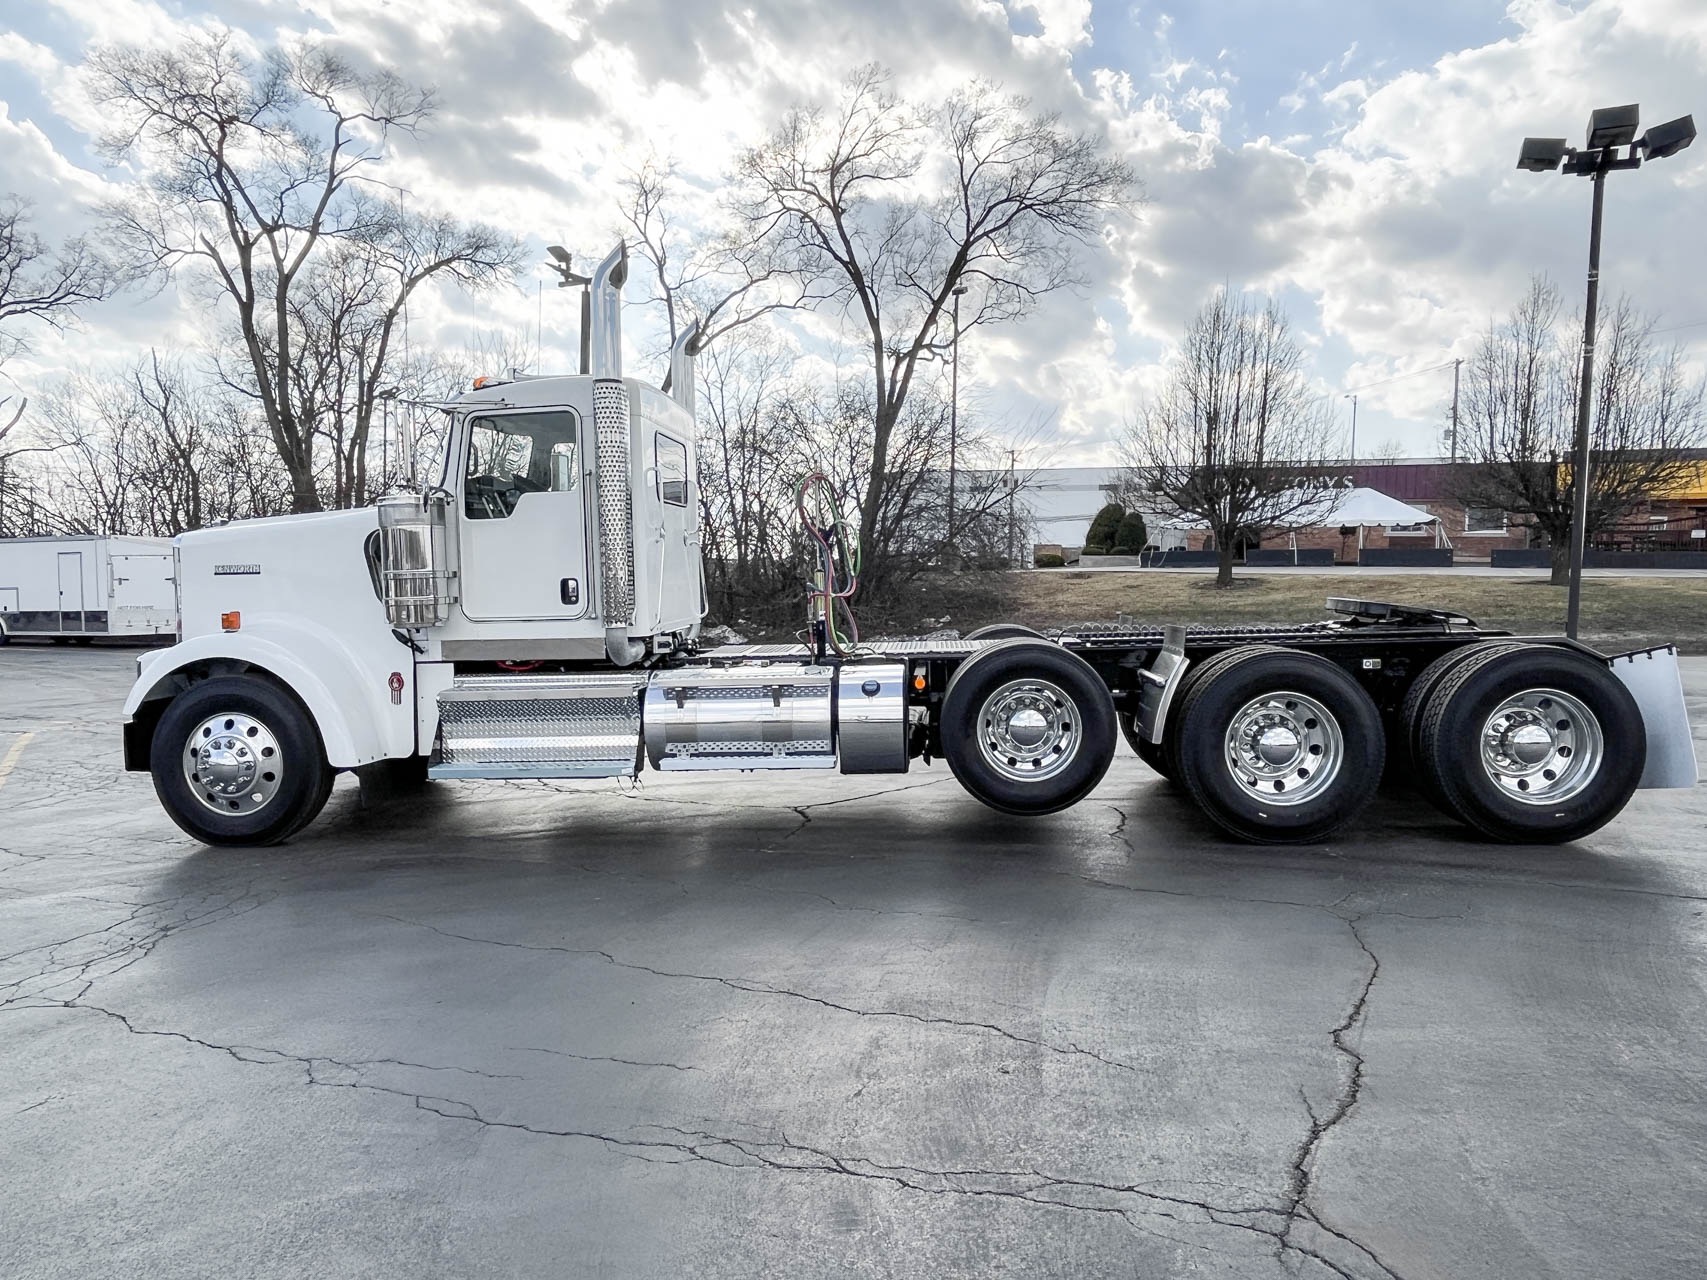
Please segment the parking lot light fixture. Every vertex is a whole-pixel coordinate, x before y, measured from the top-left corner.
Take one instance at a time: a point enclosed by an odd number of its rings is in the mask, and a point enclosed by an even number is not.
[[[1593,178],[1593,189],[1582,359],[1572,464],[1573,513],[1566,625],[1567,637],[1578,638],[1582,572],[1585,553],[1591,469],[1590,429],[1595,333],[1605,177],[1610,171],[1639,168],[1644,160],[1667,158],[1688,147],[1696,135],[1692,116],[1683,116],[1652,128],[1638,139],[1639,106],[1633,104],[1594,110],[1589,121],[1585,148],[1580,150],[1569,147],[1562,138],[1525,138],[1516,167],[1528,172],[1560,172]]]

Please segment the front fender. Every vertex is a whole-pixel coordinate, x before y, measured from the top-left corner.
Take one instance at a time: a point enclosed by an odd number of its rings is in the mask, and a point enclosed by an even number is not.
[[[251,669],[264,671],[292,691],[304,703],[318,728],[329,764],[337,768],[352,768],[382,759],[409,756],[415,753],[414,674],[412,661],[398,660],[394,668],[369,670],[374,654],[363,660],[323,628],[305,621],[270,619],[254,632],[208,633],[139,659],[139,675],[123,707],[127,730],[127,765],[135,756],[130,739],[146,703],[171,698],[184,678]],[[395,698],[389,684],[394,673],[403,676],[402,696]]]

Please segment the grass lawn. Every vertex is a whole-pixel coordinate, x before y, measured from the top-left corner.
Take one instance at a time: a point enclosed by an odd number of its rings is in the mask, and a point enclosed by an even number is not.
[[[1453,608],[1484,625],[1524,634],[1558,634],[1563,632],[1566,591],[1542,580],[1451,575],[1314,575],[1241,573],[1234,588],[1217,590],[1209,574],[1082,572],[1062,571],[1007,573],[995,594],[965,578],[921,584],[920,608],[927,631],[934,617],[963,632],[989,621],[1012,620],[1045,629],[1082,621],[1107,621],[1122,613],[1149,623],[1283,623],[1327,618],[1323,600],[1335,595]],[[1676,641],[1685,652],[1707,653],[1707,574],[1700,577],[1585,578],[1583,590],[1582,639],[1608,650]]]

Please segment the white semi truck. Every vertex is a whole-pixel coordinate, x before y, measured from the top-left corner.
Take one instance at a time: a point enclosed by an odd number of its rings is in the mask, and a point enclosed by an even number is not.
[[[312,820],[326,801],[335,772],[383,765],[420,778],[611,778],[655,770],[899,772],[941,756],[970,793],[1007,814],[1042,815],[1076,803],[1100,782],[1121,737],[1233,835],[1257,841],[1319,841],[1369,804],[1386,767],[1409,772],[1444,809],[1497,840],[1573,840],[1614,818],[1638,786],[1694,785],[1696,774],[1674,649],[1648,649],[1612,659],[1561,638],[1517,639],[1444,611],[1334,600],[1339,619],[1305,626],[1238,628],[1079,626],[1047,637],[1015,625],[967,636],[858,645],[842,622],[842,601],[855,586],[846,523],[801,507],[820,564],[810,596],[810,644],[703,646],[691,331],[672,350],[668,394],[622,373],[619,324],[626,258],[620,246],[595,271],[583,374],[482,384],[452,403],[437,479],[424,493],[385,498],[377,508],[239,522],[176,539],[179,643],[144,657],[123,714],[126,767],[151,771],[160,802],[186,832],[217,846],[280,842]]]
[[[0,539],[0,645],[15,637],[86,641],[98,637],[160,638],[173,636],[175,627],[172,543],[164,538],[86,535]]]

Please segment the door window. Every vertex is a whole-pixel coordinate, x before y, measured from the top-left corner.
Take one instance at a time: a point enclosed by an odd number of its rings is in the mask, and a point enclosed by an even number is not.
[[[575,416],[564,409],[476,418],[471,421],[465,475],[465,512],[470,519],[502,519],[510,517],[523,493],[566,491],[576,486],[578,426]]]
[[[657,434],[655,440],[658,493],[664,503],[676,506],[686,506],[688,501],[688,458],[685,444],[665,435]]]

